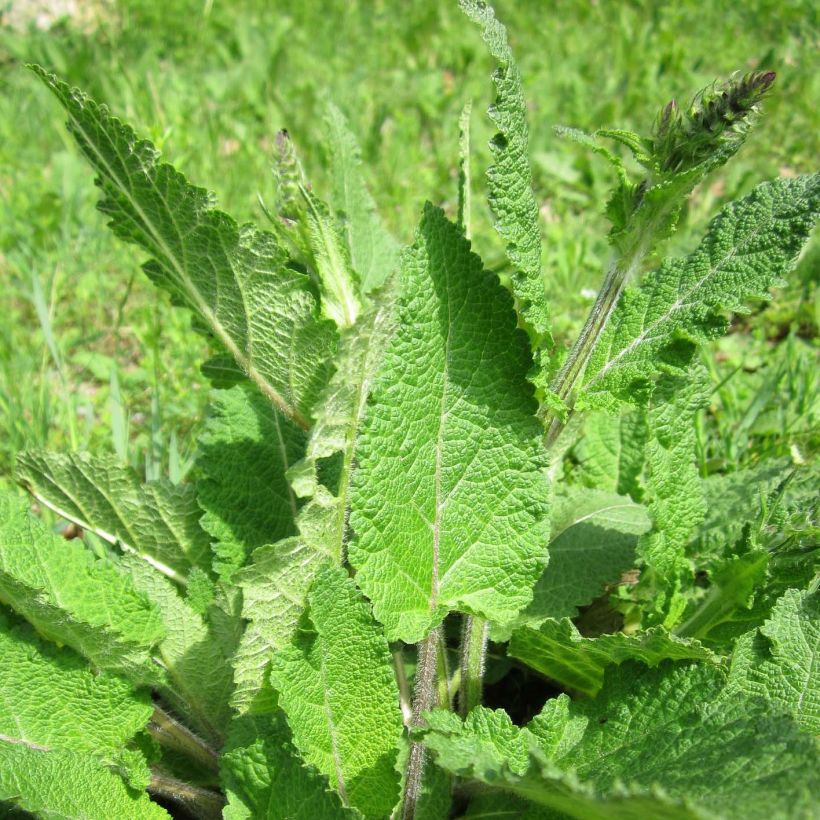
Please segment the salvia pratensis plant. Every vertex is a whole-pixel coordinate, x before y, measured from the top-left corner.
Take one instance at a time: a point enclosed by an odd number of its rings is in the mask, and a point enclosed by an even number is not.
[[[327,113],[332,185],[327,202],[312,187],[286,131],[275,140],[276,200],[265,204],[266,229],[238,224],[107,109],[38,66],[31,67],[66,111],[70,133],[97,173],[101,208],[116,235],[146,253],[145,274],[193,317],[215,352],[202,368],[215,387],[190,481],[142,480],[113,457],[31,451],[19,456],[17,478],[38,503],[83,529],[86,539],[65,540],[52,533],[15,493],[0,495],[0,802],[48,818],[389,818],[768,818],[817,816],[820,703],[816,525],[805,521],[817,481],[812,467],[771,458],[740,472],[703,477],[694,464],[696,421],[711,392],[697,351],[787,276],[809,235],[820,206],[818,175],[767,181],[720,211],[691,255],[657,261],[692,189],[739,150],[775,80],[772,72],[737,75],[698,94],[688,107],[666,103],[646,136],[610,128],[591,134],[559,129],[612,164],[615,180],[609,203],[611,258],[599,296],[577,340],[565,352],[551,337],[521,81],[501,24],[479,0],[461,0],[497,63],[488,198],[512,270],[506,287],[470,248],[469,105],[462,117],[458,221],[428,202],[410,244],[402,249],[382,225],[362,177],[357,146],[337,108]]]

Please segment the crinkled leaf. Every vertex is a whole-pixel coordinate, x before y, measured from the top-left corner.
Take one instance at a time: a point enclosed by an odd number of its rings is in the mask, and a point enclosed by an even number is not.
[[[121,778],[90,755],[66,750],[51,750],[8,741],[0,735],[0,801],[8,800],[34,815],[52,820],[110,820],[114,818],[127,818],[131,820],[168,820],[169,816],[165,810],[151,801],[146,794],[130,790]]]
[[[620,633],[606,634],[596,638],[583,637],[569,619],[557,620],[549,619],[537,629],[527,628],[514,631],[508,650],[508,654],[568,688],[593,698],[601,688],[605,669],[612,664],[620,664],[631,660],[640,662],[652,667],[665,660],[716,660],[715,656],[697,641],[677,638],[662,628],[656,627],[634,635]]]
[[[571,487],[566,493],[555,497],[552,509],[552,526],[548,566],[534,587],[533,601],[519,617],[518,624],[536,626],[547,618],[576,617],[579,607],[587,605],[602,593],[606,585],[616,583],[635,563],[635,550],[639,537],[649,529],[650,523],[646,508],[633,502],[630,498],[599,490]]]
[[[42,522],[30,515],[25,501],[8,494],[0,494],[0,601],[9,605],[35,626],[42,635],[73,648],[101,669],[122,672],[138,682],[156,681],[159,676],[150,659],[155,646],[165,635],[160,613],[109,560],[96,558],[78,539],[67,541],[49,531]]]
[[[353,810],[344,808],[337,794],[329,790],[326,779],[313,769],[303,765],[291,743],[290,735],[283,713],[261,717],[241,716],[233,721],[227,745],[221,757],[221,775],[229,801],[223,813],[225,820],[338,820],[352,820],[359,815]]]
[[[597,341],[584,374],[578,407],[612,406],[619,401],[643,403],[655,380],[664,372],[680,372],[688,366],[696,346],[725,331],[727,311],[745,312],[748,299],[767,298],[769,288],[778,284],[792,266],[820,211],[820,175],[777,180],[757,186],[748,196],[727,206],[714,220],[699,247],[686,258],[668,260],[637,287],[625,291],[613,315]]]
[[[641,412],[622,413],[616,417],[602,411],[588,414],[584,421],[583,434],[573,453],[579,462],[578,474],[580,482],[589,487],[629,496],[638,501],[641,495],[640,479],[644,463],[644,450],[648,433],[645,417]]]
[[[333,187],[332,204],[335,212],[342,222],[351,263],[360,279],[362,291],[367,294],[379,287],[398,267],[400,247],[384,227],[363,177],[360,149],[341,111],[332,103],[328,107],[327,123]]]
[[[304,501],[296,520],[300,536],[258,549],[254,554],[250,565],[234,577],[244,593],[243,615],[249,621],[235,660],[237,688],[234,703],[237,708],[258,712],[273,708],[275,700],[264,682],[265,670],[272,650],[281,648],[289,641],[306,604],[306,595],[316,571],[326,562],[339,563],[345,554],[351,478],[360,426],[371,384],[387,341],[393,329],[391,295],[389,291],[372,294],[374,302],[360,317],[355,327],[342,335],[336,361],[337,369],[316,405],[316,421],[307,442],[305,457],[288,470],[293,492]]]
[[[199,523],[200,511],[192,485],[175,485],[165,479],[142,484],[134,471],[121,465],[114,457],[75,453],[58,454],[41,451],[27,451],[17,457],[17,477],[35,498],[61,516],[138,556],[177,582],[184,583],[189,572],[195,567],[210,570],[210,541]]]
[[[781,707],[788,711],[802,728],[815,735],[820,734],[820,609],[820,594],[789,590],[776,604],[769,619],[756,631],[744,636],[734,652],[728,688],[764,698],[775,707]]]
[[[484,270],[456,225],[449,222],[440,210],[427,206],[414,244],[403,259],[403,293],[398,306],[398,331],[391,339],[367,409],[357,451],[358,468],[353,477],[350,524],[354,536],[349,547],[350,562],[357,569],[357,583],[373,603],[375,616],[384,624],[388,638],[417,642],[451,610],[466,611],[501,622],[510,621],[532,598],[532,586],[546,562],[549,488],[532,390],[526,379],[530,357],[525,335],[518,329],[510,298],[494,275]]]
[[[691,565],[686,554],[686,547],[697,525],[702,521],[706,511],[700,479],[694,460],[695,434],[694,414],[704,403],[706,390],[698,370],[689,383],[678,391],[676,382],[665,381],[657,388],[654,405],[648,415],[650,435],[645,451],[647,477],[645,497],[652,521],[652,529],[640,537],[637,550],[643,565],[641,581],[652,585],[652,602],[646,614],[647,623],[660,622],[669,627],[679,620],[685,606],[681,592],[685,578],[691,575]]]
[[[136,589],[143,593],[160,612],[166,635],[158,646],[155,653],[167,674],[168,683],[162,686],[163,693],[172,704],[177,712],[188,717],[202,734],[216,744],[221,744],[231,715],[229,702],[233,686],[229,656],[225,652],[225,648],[208,627],[203,618],[188,605],[171,583],[133,556],[127,556],[122,559],[122,566],[130,575]]]
[[[148,723],[153,707],[146,692],[137,693],[123,678],[107,673],[93,673],[86,662],[70,649],[57,647],[38,638],[29,625],[14,626],[0,611],[0,654],[4,671],[0,679],[0,737],[7,742],[24,746],[85,752],[99,756],[115,756],[124,745]]]
[[[102,197],[99,208],[111,218],[110,226],[120,238],[138,245],[153,258],[144,268],[153,281],[193,313],[274,406],[306,428],[313,402],[328,376],[335,338],[333,324],[319,319],[317,301],[307,276],[289,266],[287,255],[272,236],[249,225],[239,226],[231,217],[215,208],[212,194],[187,182],[184,176],[159,158],[159,152],[147,140],[140,140],[132,129],[85,95],[35,65],[34,70],[68,112],[68,129],[98,174]]]
[[[528,152],[528,129],[521,77],[508,43],[506,29],[495,16],[492,7],[480,0],[460,0],[461,9],[482,28],[482,36],[498,66],[493,76],[497,94],[495,101],[487,113],[499,131],[490,142],[495,164],[487,170],[488,200],[496,220],[496,229],[507,244],[507,255],[514,268],[512,275],[512,289],[524,318],[530,324],[540,340],[549,337],[549,316],[546,301],[545,286],[541,268],[541,244],[538,207],[532,187],[532,175]]]
[[[399,775],[395,765],[403,724],[391,654],[386,640],[373,620],[369,607],[342,567],[326,567],[318,573],[308,596],[310,621],[295,636],[291,644],[273,655],[270,676],[293,733],[295,743],[305,760],[327,775],[345,803],[358,809],[367,817],[383,817],[389,815],[398,800]]]
[[[696,820],[710,816],[686,805],[685,801],[669,799],[657,790],[642,791],[622,787],[605,794],[597,793],[593,787],[580,781],[572,772],[563,771],[551,762],[539,745],[538,737],[528,730],[515,727],[504,710],[493,711],[480,707],[471,712],[463,724],[455,714],[439,711],[428,715],[429,729],[424,732],[424,744],[432,751],[438,764],[454,775],[479,781],[494,789],[504,790],[507,807],[512,807],[529,820],[552,820],[569,817],[579,820],[643,820],[648,817],[670,820]],[[501,802],[497,800],[489,803],[493,817]],[[467,817],[482,817],[482,813],[468,812]],[[479,805],[483,800],[485,811],[488,804],[485,797],[479,797]]]
[[[235,386],[229,390],[212,392],[209,418],[199,443],[200,448],[196,464],[199,475],[197,483],[198,502],[205,512],[201,525],[215,538],[214,549],[217,555],[217,568],[227,579],[235,569],[244,565],[254,549],[294,534],[299,503],[286,478],[286,471],[304,455],[305,434],[272,406],[258,391],[242,386]]]
[[[630,663],[608,669],[600,694],[593,700],[570,701],[565,695],[546,703],[544,710],[523,730],[513,726],[505,712],[477,708],[463,724],[450,713],[436,712],[429,716],[424,741],[445,769],[515,793],[581,820],[590,818],[689,817],[759,818],[812,816],[820,775],[816,766],[818,747],[814,740],[800,733],[790,719],[766,713],[765,704],[743,698],[721,698],[725,680],[722,670],[709,664],[664,664],[649,670]]]

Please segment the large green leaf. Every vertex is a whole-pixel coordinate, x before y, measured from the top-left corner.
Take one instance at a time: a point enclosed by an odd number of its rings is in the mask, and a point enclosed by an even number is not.
[[[289,266],[287,255],[272,236],[247,225],[239,226],[231,217],[215,208],[212,194],[193,186],[172,166],[159,160],[159,153],[149,141],[139,139],[132,129],[85,95],[35,65],[33,69],[54,94],[68,114],[68,129],[98,174],[103,196],[99,208],[111,218],[110,226],[119,237],[144,249],[152,258],[144,270],[157,285],[170,292],[174,300],[190,308],[219,344],[228,352],[271,403],[303,427],[308,427],[312,404],[328,376],[335,339],[334,325],[319,318],[318,303],[307,276]]]
[[[566,687],[588,696],[595,696],[602,687],[605,669],[612,664],[619,664],[629,661],[638,661],[650,666],[656,666],[664,660],[715,660],[715,656],[697,641],[678,638],[658,627],[633,635],[620,633],[606,634],[596,638],[583,637],[569,619],[557,620],[549,619],[537,629],[527,628],[516,630],[509,645],[508,654]]]
[[[666,261],[657,271],[647,276],[639,286],[625,291],[608,324],[597,340],[583,378],[578,407],[611,406],[618,401],[644,402],[660,374],[687,368],[696,346],[726,331],[726,311],[745,312],[747,300],[768,297],[769,288],[779,284],[793,264],[815,222],[820,206],[820,175],[810,175],[761,184],[746,197],[727,206],[712,222],[705,238],[691,256]]]
[[[105,808],[122,816],[144,818],[168,816],[136,790],[128,791],[114,768],[123,772],[129,768],[123,756],[125,746],[148,722],[154,709],[147,692],[137,693],[123,678],[106,673],[94,673],[79,655],[41,640],[29,625],[15,625],[0,611],[0,656],[4,668],[0,681],[0,801],[9,800],[41,817],[110,817]]]
[[[59,454],[42,451],[28,451],[17,456],[17,477],[35,498],[61,516],[138,556],[179,583],[186,583],[188,573],[195,567],[210,571],[210,541],[199,523],[201,512],[191,485],[174,485],[166,480],[141,483],[134,471],[121,465],[114,457],[74,453]]]
[[[274,715],[256,717],[244,716],[234,719],[226,748],[220,759],[222,779],[228,798],[228,804],[223,812],[225,820],[347,820],[353,820],[360,815],[353,810],[344,808],[337,794],[328,789],[327,781],[313,769],[304,765],[290,742],[290,734],[282,712]]]
[[[649,529],[650,523],[646,508],[627,497],[604,491],[570,486],[564,494],[556,495],[552,508],[552,528],[549,548],[550,562],[534,587],[533,600],[519,617],[518,624],[536,626],[547,618],[576,617],[579,607],[587,605],[602,593],[606,585],[616,583],[624,573],[634,567],[636,546],[640,537]]]
[[[160,676],[150,659],[153,651],[165,632],[159,612],[110,561],[95,557],[78,539],[67,541],[50,532],[42,522],[30,515],[25,501],[8,494],[0,494],[0,601],[9,605],[22,615],[46,637],[69,646],[85,656],[99,669],[123,672],[136,681],[149,682],[158,680]]]
[[[131,820],[166,820],[170,817],[164,809],[151,801],[146,794],[130,790],[119,775],[101,765],[99,761],[85,754],[66,750],[55,750],[9,741],[0,736],[0,801],[11,801],[32,814],[50,820],[110,820],[114,818],[127,818]]]
[[[480,0],[459,0],[465,13],[482,28],[482,36],[498,66],[493,78],[498,95],[487,113],[499,131],[489,143],[495,163],[487,172],[488,200],[496,220],[496,230],[506,242],[507,255],[514,268],[512,275],[512,289],[525,320],[530,324],[540,340],[549,335],[549,317],[546,303],[545,284],[541,269],[541,244],[538,207],[532,187],[532,175],[528,153],[528,126],[520,73],[508,44],[506,29],[495,16],[492,7]]]
[[[360,280],[363,292],[368,293],[379,287],[398,267],[399,249],[397,242],[386,230],[377,213],[375,204],[364,182],[360,149],[341,111],[331,103],[328,108],[327,122],[333,187],[332,203],[334,210],[342,222],[351,263]]]
[[[101,756],[113,756],[149,721],[153,708],[147,692],[136,693],[131,685],[121,677],[106,673],[93,673],[86,662],[73,651],[40,640],[32,628],[26,625],[14,626],[0,611],[0,654],[4,672],[0,680],[0,736],[9,743],[83,752]]]
[[[815,795],[820,784],[817,743],[800,732],[790,719],[769,714],[762,703],[742,697],[723,697],[725,678],[721,670],[709,664],[664,664],[649,670],[630,663],[608,669],[600,694],[593,700],[570,701],[565,694],[549,702],[524,730],[513,725],[505,712],[477,708],[464,723],[450,713],[441,711],[430,714],[423,740],[446,770],[510,792],[579,820],[593,818],[684,817],[757,818],[814,816]]]
[[[239,385],[227,390],[217,390],[212,393],[208,419],[202,435],[196,465],[198,475],[197,498],[205,514],[201,524],[215,539],[216,567],[227,580],[231,573],[243,565],[255,549],[294,534],[299,503],[286,478],[286,471],[304,455],[305,435],[294,423],[288,420],[256,390]]]
[[[223,643],[217,639],[201,615],[194,611],[181,596],[173,584],[133,556],[125,556],[120,563],[130,576],[136,589],[145,595],[160,612],[166,633],[155,651],[155,657],[167,674],[167,680],[160,689],[179,714],[186,716],[203,736],[216,745],[221,745],[231,714],[229,703],[233,685],[229,656]]]
[[[257,549],[249,565],[233,578],[242,587],[244,598],[243,615],[249,622],[235,659],[236,692],[234,703],[239,709],[257,712],[274,708],[274,700],[264,685],[264,674],[272,650],[281,648],[288,643],[306,604],[306,595],[316,571],[326,562],[339,564],[344,557],[348,533],[348,514],[350,502],[350,478],[353,471],[360,427],[372,380],[393,327],[391,294],[388,288],[385,293],[372,294],[374,303],[360,317],[355,327],[342,335],[337,360],[337,369],[316,405],[316,421],[308,440],[304,458],[288,470],[293,491],[304,503],[296,519],[300,535]]]
[[[271,682],[280,695],[279,701],[287,716],[296,743],[306,761],[327,775],[345,803],[358,809],[367,817],[388,817],[398,800],[399,778],[396,761],[403,724],[390,649],[382,633],[373,620],[370,609],[342,567],[326,567],[318,573],[308,597],[310,621],[295,636],[291,645],[275,653],[271,665]]]
[[[532,586],[546,562],[549,487],[532,389],[525,379],[531,362],[525,335],[517,327],[511,299],[493,274],[486,272],[457,227],[437,209],[427,205],[414,244],[403,259],[403,293],[398,306],[398,330],[391,339],[370,398],[358,446],[351,501],[349,559],[357,571],[357,583],[373,603],[375,616],[385,625],[387,638],[419,641],[451,610],[465,611],[507,623],[532,599]]]
[[[672,380],[662,380],[653,397],[653,405],[648,414],[649,437],[645,450],[647,476],[645,497],[652,521],[652,529],[640,537],[637,550],[642,566],[642,581],[652,585],[652,602],[646,614],[647,623],[663,623],[667,628],[677,623],[685,606],[682,591],[685,579],[691,576],[692,570],[687,554],[687,544],[706,511],[700,479],[694,454],[696,436],[695,413],[705,402],[706,388],[698,370],[681,390]]]
[[[815,735],[820,734],[820,600],[820,594],[789,590],[776,604],[769,619],[759,630],[749,633],[739,641],[733,657],[728,688],[764,698],[775,707],[786,709],[803,729]]]

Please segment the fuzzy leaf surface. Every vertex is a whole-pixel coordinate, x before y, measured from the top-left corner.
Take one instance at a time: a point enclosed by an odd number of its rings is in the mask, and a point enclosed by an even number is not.
[[[212,391],[208,421],[199,442],[197,494],[200,507],[206,512],[201,524],[215,540],[216,564],[218,570],[226,578],[245,563],[255,549],[296,533],[295,519],[298,512],[298,501],[286,478],[286,471],[304,455],[305,434],[295,424],[284,417],[257,391],[238,384],[231,389]]]
[[[350,562],[357,570],[356,581],[370,601],[390,640],[419,641],[453,609],[508,623],[532,598],[532,586],[546,563],[549,488],[531,386],[525,380],[531,361],[525,335],[517,327],[511,299],[493,274],[486,272],[459,230],[441,211],[427,205],[413,247],[404,255],[397,330],[390,342],[366,412],[357,450],[358,468],[353,477],[350,524],[354,536],[349,547]]]
[[[179,714],[187,716],[195,725],[201,734],[217,745],[221,745],[231,714],[229,703],[233,687],[230,660],[221,641],[217,639],[201,615],[194,611],[181,596],[173,584],[133,556],[125,556],[121,561],[137,590],[145,595],[160,612],[166,634],[154,653],[167,673],[168,683],[160,688]]]
[[[820,734],[820,619],[820,594],[789,590],[776,604],[770,617],[756,633],[750,633],[740,641],[734,655],[730,676],[730,689],[738,689],[750,695],[763,697],[770,703],[787,710],[802,728],[814,735]]]
[[[45,637],[73,648],[100,669],[121,672],[138,682],[156,681],[157,674],[150,661],[151,652],[165,634],[160,613],[111,562],[95,557],[78,539],[67,541],[49,531],[44,524],[30,514],[25,501],[8,494],[0,494],[0,601],[10,606],[29,621]]]
[[[648,433],[645,418],[641,412],[624,413],[615,417],[603,411],[588,414],[584,421],[583,435],[575,449],[575,455],[579,462],[579,481],[586,486],[628,496],[640,501],[640,478],[644,463],[644,449]]]
[[[622,574],[634,566],[636,546],[640,537],[651,527],[646,508],[627,497],[599,490],[571,487],[566,493],[555,497],[553,502],[549,565],[535,585],[533,600],[520,616],[518,622],[523,625],[536,626],[548,618],[576,617],[579,607],[587,605],[602,593],[606,585],[617,582]]]
[[[319,318],[318,303],[306,275],[289,267],[287,255],[271,233],[262,232],[249,225],[239,226],[229,215],[215,208],[213,195],[192,185],[168,163],[160,161],[156,148],[100,105],[37,66],[32,69],[53,93],[68,114],[68,129],[99,176],[102,197],[99,207],[111,219],[110,226],[119,238],[137,245],[152,256],[145,270],[156,285],[168,291],[176,302],[190,308],[270,402],[303,427],[309,426],[310,408],[329,373],[329,359],[335,343],[334,325]]]
[[[487,111],[498,132],[489,143],[495,163],[487,172],[488,200],[496,221],[496,230],[505,242],[508,257],[513,266],[512,289],[524,317],[540,338],[549,337],[549,320],[544,281],[541,269],[541,244],[538,207],[532,187],[532,175],[528,150],[528,129],[521,77],[508,42],[506,30],[497,18],[491,6],[479,0],[460,0],[461,7],[468,17],[481,27],[483,39],[498,66],[493,78],[497,94],[494,104]]]
[[[51,750],[8,741],[0,736],[0,801],[8,800],[34,815],[51,820],[110,820],[114,817],[132,820],[167,820],[170,816],[164,809],[150,800],[147,795],[130,790],[118,775],[87,754],[64,750]]]
[[[84,660],[70,649],[57,647],[38,638],[33,629],[27,625],[13,625],[0,611],[0,656],[3,660],[3,675],[0,681],[0,736],[4,741],[24,746],[85,752],[102,756],[114,754],[148,723],[153,707],[146,692],[137,693],[124,678],[106,673],[94,674]]]
[[[201,514],[192,485],[175,485],[166,480],[141,483],[135,471],[121,465],[115,457],[75,453],[58,454],[41,451],[27,451],[17,458],[17,476],[36,499],[61,516],[138,556],[176,581],[184,583],[190,570],[197,567],[207,572],[210,568],[210,540],[198,522]]]
[[[729,205],[713,220],[701,245],[688,257],[668,260],[637,287],[626,290],[597,342],[584,376],[578,407],[612,407],[620,401],[644,403],[654,381],[665,372],[682,372],[690,361],[696,346],[726,331],[725,312],[746,312],[746,302],[753,298],[768,298],[769,288],[782,283],[782,277],[789,271],[815,222],[820,208],[820,174],[762,183],[746,197]]]
[[[816,765],[818,749],[813,739],[801,734],[790,719],[769,714],[762,703],[742,698],[720,698],[725,682],[724,674],[712,664],[665,664],[647,670],[630,663],[608,669],[601,692],[594,700],[571,701],[564,695],[552,701],[523,730],[513,726],[506,713],[479,708],[471,712],[466,723],[443,711],[431,714],[425,744],[433,750],[440,765],[454,773],[465,774],[579,819],[621,817],[619,801],[645,800],[627,807],[626,817],[637,817],[636,806],[644,810],[644,816],[749,818],[812,817],[819,778]],[[661,801],[654,810],[649,801]]]
[[[715,656],[698,642],[674,637],[659,626],[634,635],[620,633],[606,634],[596,638],[584,638],[569,619],[555,620],[549,619],[537,629],[527,628],[514,631],[507,653],[563,686],[593,698],[599,691],[603,683],[605,669],[610,665],[634,660],[652,667],[665,660],[716,660]]]
[[[293,747],[284,715],[280,713],[269,716],[240,716],[233,721],[226,749],[221,757],[221,772],[228,799],[223,815],[226,820],[326,820],[353,820],[360,815],[353,810],[343,807],[338,795],[329,789],[326,779],[312,768],[304,765]]]
[[[685,607],[681,591],[692,570],[687,554],[687,544],[706,513],[702,487],[694,456],[696,432],[694,414],[705,403],[706,389],[700,371],[696,371],[692,380],[681,388],[673,381],[663,381],[656,389],[653,406],[647,416],[650,434],[645,449],[647,479],[645,497],[652,521],[652,528],[639,539],[637,551],[643,565],[642,581],[653,584],[651,610],[647,617],[649,622],[660,622],[669,628],[678,621]]]
[[[478,707],[471,712],[464,723],[454,714],[438,711],[428,715],[429,730],[424,735],[425,744],[433,753],[438,765],[455,775],[484,783],[491,788],[506,791],[501,799],[493,800],[493,791],[486,793],[470,804],[477,809],[481,804],[494,818],[498,809],[512,809],[515,817],[524,817],[530,820],[552,820],[569,817],[579,820],[642,820],[649,817],[665,820],[696,820],[712,816],[656,792],[643,793],[639,790],[623,787],[608,794],[598,794],[591,785],[582,782],[571,772],[564,772],[553,763],[540,747],[538,737],[528,729],[517,728],[504,711]],[[483,817],[481,810],[465,815],[469,817]]]
[[[360,148],[342,112],[332,103],[328,108],[327,121],[333,188],[331,201],[335,212],[342,222],[351,263],[360,280],[362,291],[366,294],[381,286],[387,277],[399,267],[399,246],[383,225],[372,197],[364,181]]]
[[[342,567],[326,567],[318,573],[308,597],[311,632],[304,628],[297,633],[291,645],[274,654],[271,664],[271,682],[280,695],[279,701],[287,716],[296,744],[305,760],[327,775],[345,803],[357,808],[367,817],[383,817],[390,814],[398,800],[399,779],[396,760],[403,724],[390,649],[382,633],[373,620],[370,609]]]
[[[272,650],[280,649],[288,643],[306,604],[307,593],[316,572],[325,563],[340,563],[346,550],[350,496],[350,483],[361,422],[372,382],[387,341],[393,331],[391,294],[386,292],[372,293],[373,304],[364,311],[354,328],[342,334],[336,361],[337,369],[317,402],[315,412],[316,420],[307,441],[304,457],[289,469],[290,488],[303,504],[296,518],[299,536],[257,549],[249,565],[234,577],[244,594],[243,616],[249,621],[235,659],[236,692],[233,704],[241,710],[265,711],[273,707],[273,700],[264,684],[264,676]],[[330,463],[338,465],[338,469],[329,471],[323,466]]]

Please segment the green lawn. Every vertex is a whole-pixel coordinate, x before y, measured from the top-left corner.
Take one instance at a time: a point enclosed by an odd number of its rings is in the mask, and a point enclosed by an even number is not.
[[[199,371],[204,342],[139,272],[141,257],[111,237],[96,209],[92,175],[64,131],[58,107],[23,64],[37,61],[94,95],[152,139],[190,179],[215,191],[223,207],[241,219],[264,220],[257,198],[271,199],[270,153],[275,132],[287,127],[317,191],[324,190],[326,161],[323,119],[327,99],[343,109],[361,143],[372,191],[390,227],[402,242],[410,237],[425,198],[455,210],[459,111],[472,98],[474,187],[482,186],[490,127],[483,113],[491,98],[491,63],[477,33],[452,2],[301,0],[296,2],[119,0],[93,21],[61,22],[48,31],[0,30],[0,483],[10,475],[16,452],[27,446],[114,450],[149,473],[181,473],[195,446],[197,421],[207,399],[207,387]],[[531,104],[531,154],[543,221],[543,252],[557,339],[565,342],[583,319],[607,258],[606,227],[602,212],[610,179],[606,165],[553,134],[553,126],[649,128],[655,111],[672,96],[684,100],[709,82],[739,69],[774,68],[779,76],[761,125],[736,160],[695,193],[671,249],[689,248],[716,207],[766,178],[812,170],[820,149],[817,5],[807,0],[747,2],[498,2],[495,8],[509,30]],[[757,311],[706,356],[716,386],[713,407],[702,419],[702,469],[750,458],[749,441],[758,441],[757,455],[780,452],[805,461],[818,448],[817,408],[818,245],[816,241],[773,306]],[[474,212],[473,240],[489,265],[505,264],[487,211]]]

